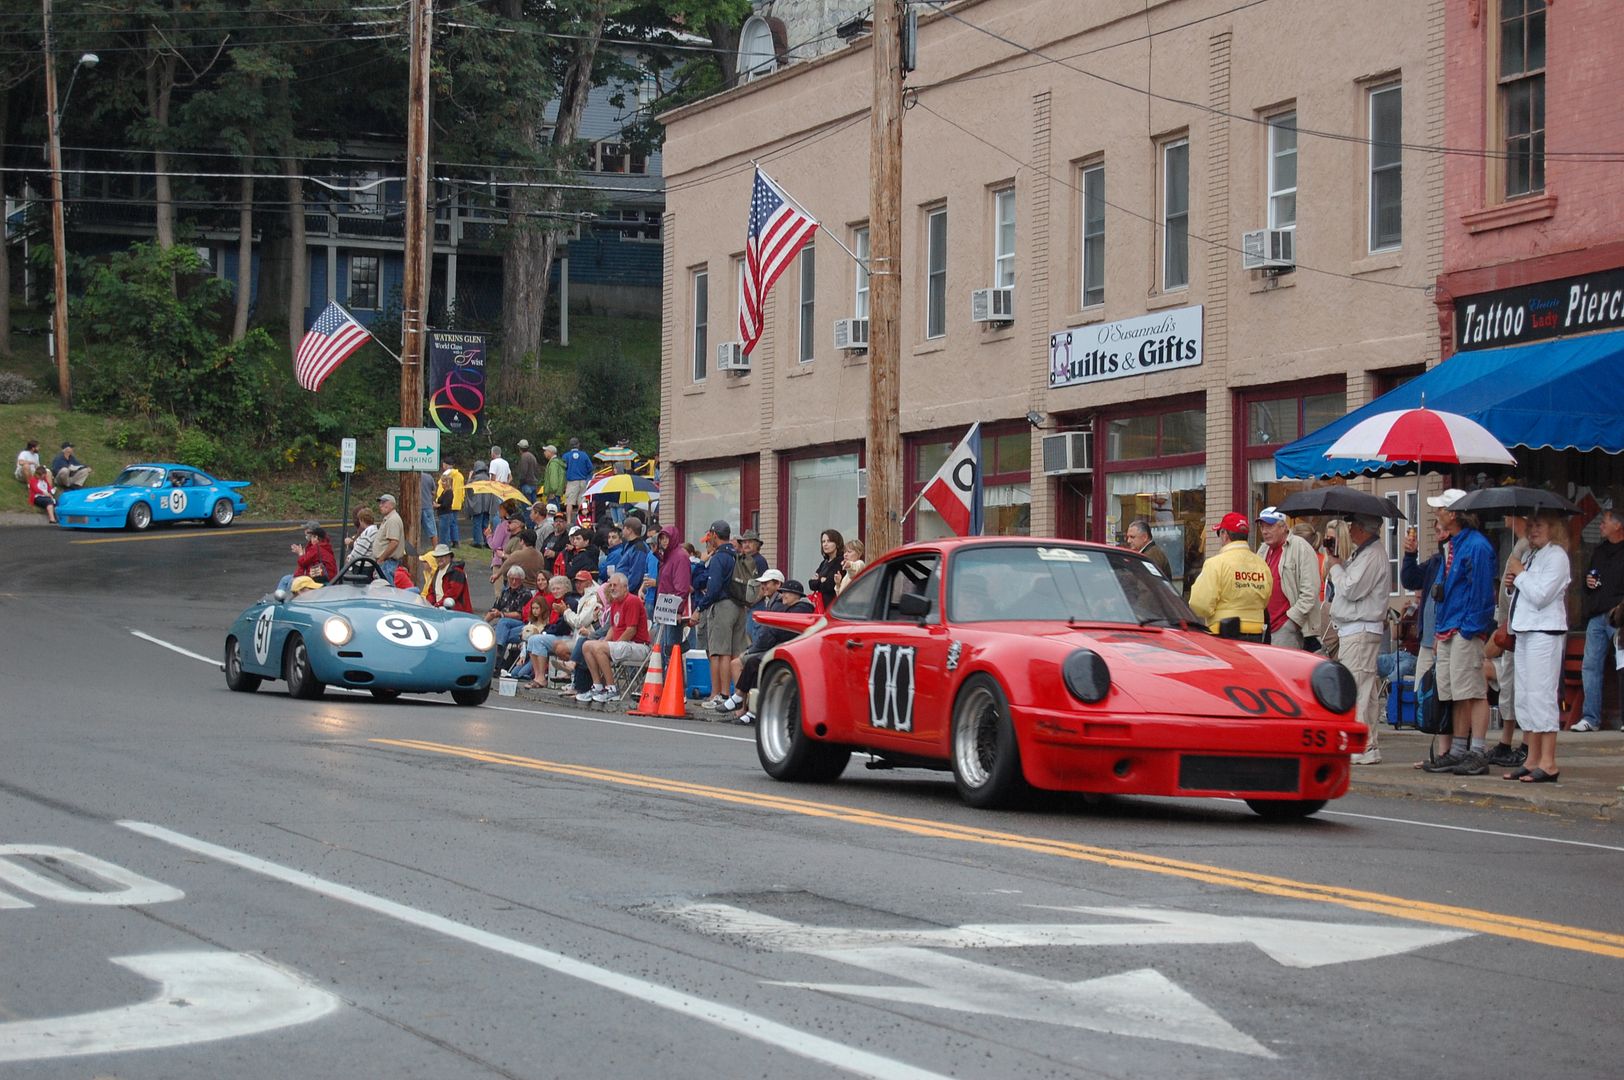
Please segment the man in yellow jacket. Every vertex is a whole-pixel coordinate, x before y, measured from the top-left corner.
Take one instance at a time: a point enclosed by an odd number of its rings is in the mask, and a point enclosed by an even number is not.
[[[460,541],[458,519],[466,494],[466,478],[456,467],[450,457],[442,458],[444,468],[435,490],[438,530],[438,536],[441,541],[455,547]]]
[[[1192,610],[1207,622],[1210,630],[1216,633],[1222,620],[1239,618],[1241,637],[1262,643],[1266,638],[1266,608],[1273,589],[1273,577],[1266,562],[1251,550],[1248,540],[1250,522],[1244,515],[1234,512],[1225,515],[1213,529],[1224,543],[1219,553],[1206,561],[1192,588],[1189,603]]]

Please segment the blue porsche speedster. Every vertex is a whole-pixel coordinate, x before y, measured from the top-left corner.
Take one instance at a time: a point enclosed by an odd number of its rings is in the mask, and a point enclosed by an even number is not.
[[[428,693],[449,692],[459,705],[478,706],[486,700],[497,660],[493,627],[478,617],[433,605],[415,590],[399,589],[384,579],[370,560],[360,559],[343,568],[336,583],[291,595],[281,590],[248,607],[234,622],[225,639],[223,669],[230,690],[251,693],[266,679],[284,679],[291,697],[319,698],[328,686],[364,689],[380,700],[393,700],[403,692]]]
[[[203,521],[218,528],[229,525],[247,506],[240,489],[249,486],[248,481],[221,481],[196,468],[172,463],[145,463],[128,465],[109,486],[62,491],[58,499],[58,523],[65,528],[113,529],[126,527],[143,531],[153,524],[184,520]]]

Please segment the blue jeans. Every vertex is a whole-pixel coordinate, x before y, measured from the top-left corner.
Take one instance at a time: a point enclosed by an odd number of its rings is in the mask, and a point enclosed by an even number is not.
[[[477,546],[487,546],[485,531],[490,522],[490,513],[481,513],[472,515],[471,522],[472,542]]]
[[[1582,718],[1599,728],[1602,724],[1602,710],[1605,676],[1613,661],[1613,635],[1606,611],[1590,618],[1587,623],[1582,673],[1583,695]]]
[[[458,531],[458,517],[455,511],[448,513],[442,513],[438,515],[438,541],[453,546],[459,542]]]
[[[538,489],[537,485],[531,484],[518,484],[519,490],[533,503],[536,497]]]
[[[573,681],[574,688],[578,693],[590,690],[592,685],[592,677],[589,669],[583,658],[583,645],[588,640],[597,640],[584,636],[576,638],[572,651],[571,659],[575,662]]]
[[[422,507],[420,514],[420,521],[421,533],[426,539],[425,546],[431,546],[438,541],[437,517],[432,504]]]
[[[1413,676],[1416,665],[1416,657],[1407,651],[1401,650],[1398,654],[1397,666],[1401,677],[1408,677]],[[1377,673],[1380,678],[1392,679],[1394,671],[1394,654],[1390,652],[1383,652],[1378,656],[1377,667]]]
[[[522,620],[506,617],[500,617],[493,626],[495,633],[497,648],[504,649],[510,645],[517,643],[520,639],[520,634],[524,625]]]
[[[378,561],[379,567],[386,581],[393,583],[395,572],[401,562],[396,559],[387,559]]]

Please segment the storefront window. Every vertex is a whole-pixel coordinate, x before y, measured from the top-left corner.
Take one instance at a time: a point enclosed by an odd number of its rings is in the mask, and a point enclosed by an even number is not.
[[[835,529],[848,539],[858,537],[858,455],[851,454],[792,459],[787,466],[789,556],[786,576],[801,580],[813,574],[821,560],[820,537],[825,530]]]
[[[740,527],[739,523],[741,503],[741,473],[738,467],[683,471],[683,521],[688,538],[696,538],[703,535],[713,520],[725,520],[737,531]]]
[[[1031,437],[1023,426],[1005,431],[984,426],[982,432],[983,484],[983,535],[1031,535]],[[911,440],[908,455],[908,499],[913,500],[938,470],[958,440],[930,438],[926,440]],[[911,538],[917,540],[933,539],[953,535],[940,516],[928,503],[920,500],[909,520]]]
[[[1264,507],[1277,504],[1291,493],[1343,480],[1283,480],[1278,476],[1273,455],[1280,448],[1341,418],[1347,412],[1345,391],[1327,389],[1317,392],[1283,393],[1278,389],[1240,396],[1239,413],[1245,417],[1246,427],[1242,436],[1242,455],[1247,481],[1246,513],[1253,518]]]
[[[1176,586],[1183,592],[1198,570],[1204,543],[1206,469],[1203,464],[1159,470],[1111,473],[1107,475],[1105,536],[1119,541],[1129,522],[1140,518],[1150,523],[1152,537],[1168,558]]]

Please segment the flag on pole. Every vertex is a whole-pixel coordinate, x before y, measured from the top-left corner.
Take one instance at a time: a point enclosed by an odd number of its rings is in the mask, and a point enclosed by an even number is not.
[[[766,296],[775,281],[817,230],[818,222],[802,210],[758,167],[755,173],[748,229],[739,318],[739,330],[744,353],[750,353],[761,337]]]
[[[300,387],[313,392],[317,391],[326,378],[346,359],[371,339],[370,333],[336,302],[330,302],[300,342],[295,354],[295,374]]]
[[[923,490],[922,496],[940,515],[955,535],[980,535],[983,530],[983,501],[981,477],[981,441],[978,421],[953,450]]]

